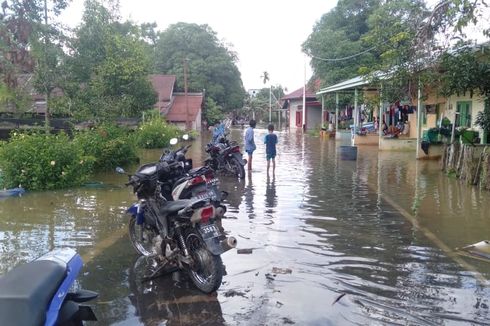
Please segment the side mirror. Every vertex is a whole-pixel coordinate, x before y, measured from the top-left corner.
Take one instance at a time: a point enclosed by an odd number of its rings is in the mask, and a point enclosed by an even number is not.
[[[178,143],[178,139],[177,138],[173,138],[171,139],[170,140],[170,145],[176,145]]]
[[[187,134],[185,134],[182,136],[183,140],[187,140],[185,141],[189,140],[189,135]]]
[[[116,167],[115,171],[120,174],[124,174],[126,173],[124,169],[121,167]]]

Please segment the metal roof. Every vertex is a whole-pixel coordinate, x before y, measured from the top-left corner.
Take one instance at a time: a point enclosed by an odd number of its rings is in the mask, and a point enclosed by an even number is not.
[[[358,76],[353,78],[334,85],[321,89],[315,94],[319,95],[338,91],[343,90],[349,90],[357,88],[355,87],[361,86],[368,85],[370,81],[366,80],[363,76]]]
[[[366,76],[358,76],[353,78],[349,79],[337,84],[321,89],[315,94],[318,95],[325,94],[334,92],[341,91],[353,90],[361,86],[365,86],[370,85],[374,90],[380,88],[376,85],[373,85]],[[389,73],[379,72],[379,71],[374,73],[374,76],[380,79],[380,80],[384,80],[389,78]]]

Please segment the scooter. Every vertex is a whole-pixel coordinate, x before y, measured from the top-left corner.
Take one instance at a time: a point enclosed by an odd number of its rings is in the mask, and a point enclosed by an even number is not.
[[[95,292],[81,289],[74,292],[70,291],[83,265],[81,257],[74,249],[64,248],[52,251],[31,262],[19,266],[0,277],[0,325],[14,325],[22,326],[43,325],[47,326],[56,325],[83,325],[83,321],[93,321],[97,320],[91,308],[80,304],[94,299],[99,295]]]

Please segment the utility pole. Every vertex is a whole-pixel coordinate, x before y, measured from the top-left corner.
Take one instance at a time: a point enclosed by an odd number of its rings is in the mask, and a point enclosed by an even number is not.
[[[306,56],[304,56],[304,80],[303,95],[303,99],[302,106],[303,104],[302,117],[302,129],[304,133],[306,130],[306,88]]]
[[[44,63],[46,70],[44,73],[47,74],[48,64],[47,52],[48,40],[47,31],[48,33],[48,19],[47,0],[44,0],[44,15],[45,29],[44,34],[45,32],[44,39]],[[46,107],[45,116],[45,125],[46,133],[49,133],[49,124],[50,126],[49,119],[49,100],[50,94],[48,82],[47,80],[48,76],[44,76],[45,96]]]
[[[269,100],[269,124],[271,124],[272,110],[272,85],[270,85]]]
[[[185,97],[186,117],[186,130],[190,130],[189,115],[188,99],[188,95],[187,72],[187,58],[185,58],[183,59],[184,77],[184,91]]]

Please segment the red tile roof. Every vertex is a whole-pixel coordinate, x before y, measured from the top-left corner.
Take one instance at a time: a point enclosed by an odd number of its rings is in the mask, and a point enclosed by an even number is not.
[[[184,93],[174,93],[174,100],[170,109],[166,116],[167,121],[174,122],[186,122],[186,98]],[[199,112],[201,111],[203,100],[203,93],[187,93],[187,101],[189,116],[189,121],[195,121]]]
[[[158,101],[170,101],[176,79],[176,75],[150,75],[150,81],[153,87],[158,94]]]
[[[303,97],[303,87],[302,87],[298,89],[289,94],[288,94],[281,98],[281,100],[294,99],[302,99]],[[316,99],[316,93],[311,90],[307,88],[306,91],[306,98],[309,99],[309,98]]]
[[[176,75],[150,75],[149,78],[152,85],[154,89],[158,95],[158,99],[156,103],[155,102],[155,107],[160,110],[161,114],[166,115],[171,105],[172,97],[173,90],[176,79]]]

